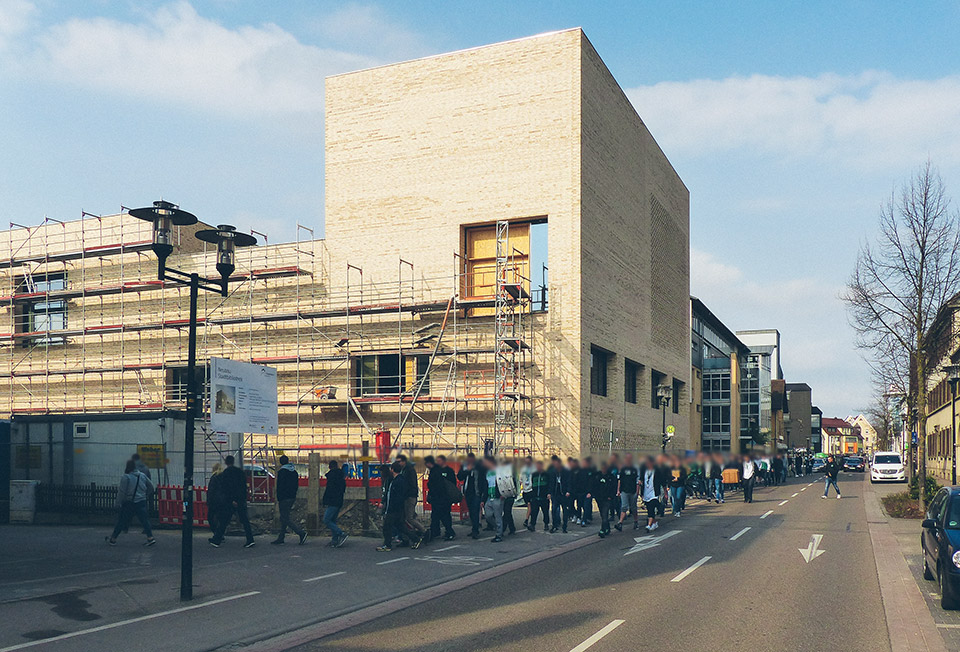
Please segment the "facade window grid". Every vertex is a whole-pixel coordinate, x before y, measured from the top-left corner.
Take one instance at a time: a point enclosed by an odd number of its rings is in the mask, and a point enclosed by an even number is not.
[[[638,403],[638,387],[640,383],[640,376],[643,366],[631,360],[625,360],[624,370],[624,401],[634,404]]]
[[[608,396],[608,368],[611,355],[608,351],[595,346],[591,346],[591,364],[590,368],[591,388],[591,393],[600,396]]]

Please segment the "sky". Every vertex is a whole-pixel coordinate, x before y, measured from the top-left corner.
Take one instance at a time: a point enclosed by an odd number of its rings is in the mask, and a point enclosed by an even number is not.
[[[788,382],[807,382],[825,415],[846,416],[868,408],[872,392],[869,370],[859,355],[839,294],[853,269],[859,244],[875,233],[879,208],[895,188],[929,158],[941,171],[949,194],[960,200],[960,2],[932,0],[921,5],[888,1],[603,2],[333,2],[234,0],[184,1],[0,0],[0,225],[79,218],[82,210],[105,215],[164,196],[211,223],[225,222],[267,233],[271,242],[294,238],[297,222],[323,232],[323,78],[332,74],[581,25],[691,192],[691,291],[733,330],[776,328],[782,333],[782,365]]]

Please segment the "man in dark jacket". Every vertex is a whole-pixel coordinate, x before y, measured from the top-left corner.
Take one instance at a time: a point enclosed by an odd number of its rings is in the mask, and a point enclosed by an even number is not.
[[[224,460],[226,468],[221,472],[224,495],[227,501],[227,506],[219,519],[218,525],[213,537],[209,541],[212,546],[217,547],[223,542],[225,532],[235,511],[238,520],[243,526],[246,538],[245,548],[252,548],[255,544],[247,512],[247,484],[245,471],[233,465],[235,461],[233,456],[227,455]]]
[[[548,531],[550,519],[549,510],[550,500],[549,496],[550,484],[550,474],[545,469],[543,461],[537,461],[535,465],[535,471],[531,474],[530,489],[530,502],[531,508],[530,517],[527,528],[531,532],[535,531],[538,513],[542,511],[544,522],[544,531]]]
[[[835,460],[834,455],[828,455],[827,462],[823,469],[825,476],[825,489],[822,498],[826,499],[831,485],[836,489],[837,499],[841,498],[839,487],[837,482],[840,469],[840,465]]]
[[[480,506],[484,499],[484,493],[486,489],[486,482],[485,471],[479,466],[474,453],[469,453],[457,474],[457,478],[462,484],[462,492],[467,504],[471,526],[471,538],[479,539],[480,515]]]
[[[387,485],[383,500],[383,544],[375,550],[382,552],[388,552],[392,550],[392,542],[395,534],[402,539],[406,537],[404,524],[406,510],[405,505],[407,494],[408,483],[402,480],[403,464],[398,459],[391,466],[385,467],[388,476],[383,479]]]
[[[554,454],[551,461],[551,469],[549,477],[550,485],[550,495],[552,504],[550,533],[555,533],[560,526],[566,534],[570,507],[570,502],[572,494],[571,477],[569,469],[565,468],[560,458]]]
[[[574,488],[576,499],[579,505],[581,527],[586,527],[592,523],[593,513],[593,499],[588,496],[593,480],[593,478],[597,471],[593,464],[592,458],[587,457],[582,460]]]
[[[451,510],[455,493],[459,493],[456,486],[456,477],[452,469],[447,465],[445,456],[441,455],[435,459],[432,455],[426,457],[424,461],[429,471],[427,482],[427,499],[431,507],[431,524],[430,531],[432,539],[441,536],[441,525],[444,530],[444,540],[448,541],[456,538],[452,527]]]
[[[590,489],[587,497],[596,501],[598,510],[601,520],[601,528],[598,534],[602,539],[610,533],[610,501],[616,491],[617,477],[608,462],[601,462],[601,467],[596,473],[592,475]]]
[[[409,529],[415,532],[420,539],[414,543],[413,547],[417,549],[424,539],[428,538],[428,531],[418,519],[416,508],[419,498],[419,482],[416,468],[408,459],[406,455],[401,454],[396,458],[401,464],[401,477],[406,484],[405,505],[405,521]]]
[[[652,457],[648,457],[643,469],[640,473],[640,480],[639,489],[640,499],[645,505],[647,512],[647,521],[646,530],[649,532],[657,529],[659,525],[656,520],[660,507],[660,497],[666,484],[666,478],[657,464]]]
[[[346,485],[346,479],[343,471],[336,460],[330,460],[328,465],[329,471],[325,474],[326,484],[322,502],[325,508],[323,520],[331,533],[331,540],[328,547],[341,547],[348,537],[346,533],[337,525],[336,521],[343,504]]]
[[[307,533],[297,524],[291,521],[290,514],[295,502],[299,486],[299,475],[295,468],[289,461],[288,457],[284,455],[279,458],[280,465],[276,478],[276,495],[280,517],[280,531],[278,537],[271,543],[275,545],[283,545],[288,526],[298,537],[301,546],[307,538]]]

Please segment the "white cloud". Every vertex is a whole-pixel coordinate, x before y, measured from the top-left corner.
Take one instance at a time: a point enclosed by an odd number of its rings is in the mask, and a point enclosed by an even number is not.
[[[362,47],[363,51],[375,53],[389,60],[405,59],[430,53],[418,35],[398,25],[390,19],[380,7],[373,5],[366,5],[351,3],[320,20],[319,31],[322,36],[334,43]]]
[[[318,47],[300,42],[295,36],[274,24],[230,28],[202,16],[186,1],[164,6],[137,23],[105,18],[74,19],[50,27],[38,36],[25,70],[30,75],[107,92],[241,116],[309,112],[322,114],[324,76],[379,64],[384,61],[367,55],[354,54],[355,49]],[[391,29],[385,19],[355,6],[352,11],[334,16],[332,26],[349,35],[353,19],[359,22],[352,28],[384,39]],[[395,50],[414,49],[414,35],[399,30]]]
[[[744,149],[781,158],[818,158],[822,156],[870,169],[893,164],[913,164],[929,156],[942,163],[960,161],[960,77],[952,76],[929,80],[903,80],[878,71],[849,76],[826,74],[815,77],[782,77],[759,75],[712,80],[666,82],[627,90],[628,97],[670,155],[711,156],[723,150]]]
[[[4,50],[17,36],[26,31],[30,24],[31,18],[36,9],[33,3],[26,0],[1,0],[0,5],[0,51]]]

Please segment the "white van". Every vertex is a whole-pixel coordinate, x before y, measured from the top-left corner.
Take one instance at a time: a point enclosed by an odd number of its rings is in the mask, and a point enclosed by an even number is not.
[[[871,460],[870,467],[870,477],[871,483],[882,481],[906,482],[906,471],[900,454],[895,452],[875,452]]]

